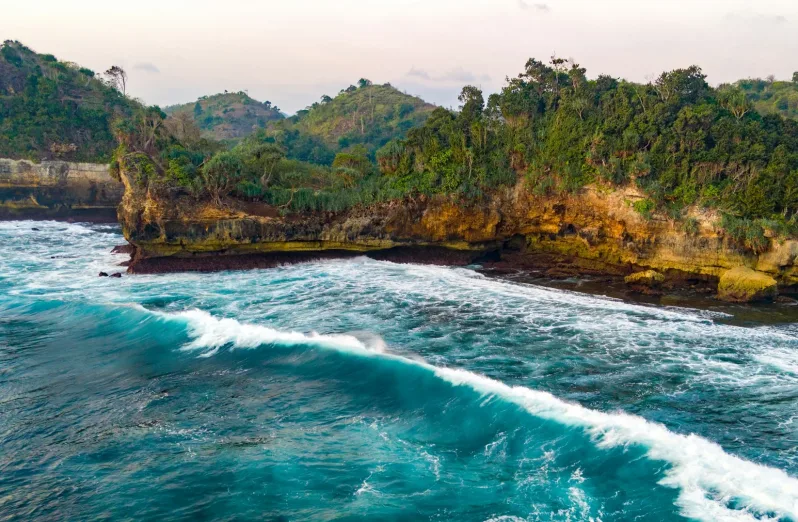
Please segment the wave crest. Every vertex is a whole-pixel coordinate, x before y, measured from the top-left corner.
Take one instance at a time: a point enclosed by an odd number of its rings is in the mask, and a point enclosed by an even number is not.
[[[738,521],[798,519],[798,481],[781,470],[754,463],[726,453],[720,445],[698,436],[677,434],[660,424],[648,421],[641,417],[621,412],[609,413],[594,410],[559,399],[551,394],[521,386],[512,386],[469,371],[435,366],[423,361],[386,353],[382,342],[365,342],[352,335],[326,335],[279,331],[268,327],[242,323],[234,319],[219,319],[199,309],[172,314],[159,314],[166,318],[186,322],[193,340],[182,348],[186,350],[206,350],[201,356],[212,356],[222,347],[254,348],[264,345],[298,346],[306,345],[364,356],[378,356],[400,362],[416,369],[429,372],[454,386],[465,386],[482,395],[494,397],[520,406],[534,416],[584,430],[600,448],[643,446],[651,460],[667,462],[670,466],[659,484],[679,490],[677,504],[684,516],[709,521]]]

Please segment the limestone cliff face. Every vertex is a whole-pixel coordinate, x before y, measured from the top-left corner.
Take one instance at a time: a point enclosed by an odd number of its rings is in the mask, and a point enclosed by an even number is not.
[[[623,275],[639,269],[655,269],[673,278],[715,280],[732,267],[745,266],[772,275],[783,287],[798,283],[795,260],[798,255],[798,241],[772,242],[771,250],[759,256],[737,244],[714,227],[718,216],[694,212],[700,228],[696,234],[685,233],[679,224],[665,219],[647,219],[632,209],[632,203],[643,196],[634,188],[608,192],[592,186],[574,195],[552,198],[532,196],[522,185],[499,192],[481,202],[464,202],[446,197],[424,198],[392,202],[335,214],[315,213],[281,216],[277,209],[262,204],[232,203],[230,208],[220,209],[205,203],[198,203],[187,196],[159,198],[129,185],[118,213],[126,237],[138,250],[136,262],[168,257],[173,260],[222,255],[339,251],[380,253],[404,248],[427,249],[434,247],[461,254],[464,263],[490,252],[518,266],[532,266],[542,257],[568,260],[588,270]]]
[[[69,218],[115,222],[117,207],[122,198],[124,188],[122,184],[110,176],[107,165],[53,161],[35,163],[23,160],[0,159],[0,219],[44,219]]]

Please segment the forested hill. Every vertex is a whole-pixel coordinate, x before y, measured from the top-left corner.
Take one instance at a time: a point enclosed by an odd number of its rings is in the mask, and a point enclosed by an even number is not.
[[[70,62],[59,61],[53,55],[36,53],[17,41],[5,41],[0,49],[0,157],[37,160],[54,159],[94,162],[108,162],[117,144],[111,130],[111,124],[116,116],[129,117],[139,105],[99,78],[95,72]]]
[[[244,92],[230,93],[226,92],[209,96],[203,96],[195,102],[166,107],[164,111],[169,115],[175,115],[183,114],[190,115],[201,130],[204,137],[221,141],[234,141],[249,135],[259,128],[263,128],[271,121],[280,120],[284,118],[279,109],[268,101],[260,102],[250,97]]]
[[[363,146],[372,159],[376,150],[392,139],[404,137],[409,130],[423,124],[435,107],[419,98],[403,93],[389,84],[375,85],[362,78],[358,83],[340,91],[335,98],[325,95],[306,109],[283,121],[269,125],[269,133],[287,152],[289,158],[325,165],[331,164],[337,152],[359,145]]]
[[[792,81],[775,81],[772,77],[768,79],[753,79],[741,80],[734,85],[744,92],[756,110],[762,114],[777,114],[798,120],[798,72],[795,72]]]

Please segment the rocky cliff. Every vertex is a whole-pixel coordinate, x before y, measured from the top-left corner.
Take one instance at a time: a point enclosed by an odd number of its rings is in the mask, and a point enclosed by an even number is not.
[[[49,161],[38,163],[22,160],[0,159],[0,219],[68,219],[112,222],[116,220],[116,208],[122,198],[124,188],[122,184],[110,176],[108,166],[98,164]]]
[[[678,222],[657,217],[645,218],[631,207],[642,195],[634,187],[612,192],[591,186],[577,194],[559,197],[536,197],[519,185],[477,202],[465,202],[448,197],[416,198],[336,213],[280,214],[277,209],[263,204],[231,201],[225,209],[184,196],[159,197],[129,185],[118,211],[124,234],[137,250],[129,267],[133,273],[181,270],[206,270],[266,266],[297,258],[365,253],[375,258],[462,264],[480,260],[498,268],[544,268],[555,273],[585,273],[621,276],[649,268],[661,272],[669,282],[701,281],[712,284],[733,267],[747,267],[778,282],[781,291],[791,291],[798,282],[795,260],[798,255],[798,241],[770,239],[770,248],[762,254],[753,253],[726,236],[717,228],[718,216],[696,211],[691,215],[698,227],[688,234]]]

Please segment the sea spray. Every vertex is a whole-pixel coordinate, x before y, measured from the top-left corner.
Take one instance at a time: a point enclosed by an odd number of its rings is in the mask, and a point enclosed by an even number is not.
[[[638,445],[645,447],[650,460],[667,462],[670,466],[661,485],[680,489],[678,502],[684,516],[709,521],[725,521],[798,519],[798,480],[780,470],[753,463],[726,453],[720,446],[698,436],[673,433],[663,426],[623,412],[608,413],[593,410],[557,398],[551,394],[519,386],[511,386],[467,370],[437,367],[417,359],[410,359],[377,350],[371,350],[354,336],[306,334],[295,332],[281,332],[267,327],[240,323],[234,319],[218,319],[200,309],[175,314],[175,319],[187,321],[195,338],[183,348],[188,350],[209,349],[201,356],[210,356],[226,345],[236,348],[255,348],[268,345],[289,346],[307,345],[370,357],[378,356],[428,372],[456,386],[466,386],[479,393],[517,404],[533,415],[570,426],[583,428],[600,449]]]

